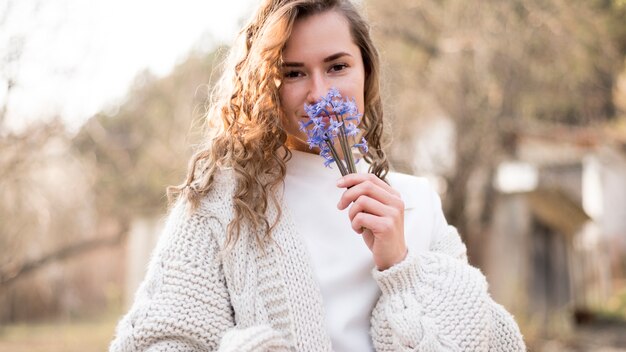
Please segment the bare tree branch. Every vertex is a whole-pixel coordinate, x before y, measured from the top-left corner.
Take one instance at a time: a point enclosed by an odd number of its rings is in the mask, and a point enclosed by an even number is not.
[[[64,260],[73,258],[104,247],[115,247],[121,245],[126,239],[128,235],[128,228],[124,227],[114,236],[103,238],[92,239],[69,245],[59,249],[40,258],[22,263],[11,267],[0,269],[0,290],[6,289],[18,280],[43,268],[50,264]]]

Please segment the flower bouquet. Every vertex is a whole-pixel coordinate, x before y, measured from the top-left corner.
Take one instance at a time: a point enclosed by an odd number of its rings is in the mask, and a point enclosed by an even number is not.
[[[306,122],[300,122],[300,129],[307,134],[307,143],[312,150],[315,146],[320,149],[320,154],[325,160],[324,165],[328,167],[334,162],[343,176],[352,173],[356,173],[356,162],[353,153],[353,149],[357,149],[363,154],[367,153],[368,147],[363,137],[358,144],[353,142],[360,134],[359,124],[362,114],[358,113],[355,99],[343,99],[337,88],[331,88],[326,95],[313,104],[305,104],[304,108],[309,118]],[[338,143],[340,149],[336,148]]]

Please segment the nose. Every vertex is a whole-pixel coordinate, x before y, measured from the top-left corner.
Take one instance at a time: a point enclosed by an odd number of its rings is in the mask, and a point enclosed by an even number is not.
[[[309,86],[307,97],[307,103],[312,104],[319,100],[321,97],[325,96],[330,88],[326,79],[323,74],[319,73],[312,73],[310,77]]]

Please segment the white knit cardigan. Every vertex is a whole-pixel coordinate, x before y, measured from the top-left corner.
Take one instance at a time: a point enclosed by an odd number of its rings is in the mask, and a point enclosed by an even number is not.
[[[118,324],[115,338],[110,347],[110,352],[171,352],[230,351],[249,352],[276,351],[332,351],[331,344],[325,329],[321,293],[314,280],[305,245],[294,233],[296,226],[287,213],[283,213],[273,233],[273,241],[262,252],[249,231],[243,231],[240,239],[230,252],[222,251],[228,224],[233,217],[234,172],[227,170],[215,176],[214,186],[196,211],[189,214],[186,201],[179,201],[170,212],[164,231],[150,261],[146,277],[137,292],[132,307]],[[481,272],[467,263],[466,250],[455,229],[450,226],[434,239],[429,252],[410,253],[404,261],[382,272],[373,268],[372,273],[381,290],[381,295],[372,313],[371,322],[371,337],[376,351],[526,351],[518,326],[510,314],[492,300],[487,291],[487,283]],[[274,218],[278,212],[270,208],[269,217]]]

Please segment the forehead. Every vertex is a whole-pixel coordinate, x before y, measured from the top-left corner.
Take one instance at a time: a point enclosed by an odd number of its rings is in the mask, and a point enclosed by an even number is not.
[[[287,59],[301,61],[305,59],[313,59],[327,56],[339,52],[357,53],[359,50],[352,37],[348,21],[343,14],[333,10],[313,15],[297,20],[294,24],[291,35],[289,37],[283,50],[283,57],[287,62]]]

